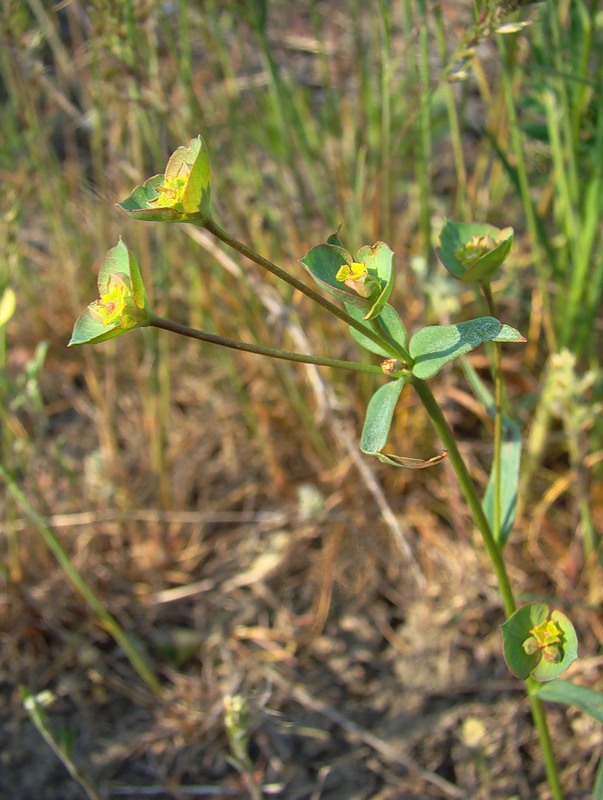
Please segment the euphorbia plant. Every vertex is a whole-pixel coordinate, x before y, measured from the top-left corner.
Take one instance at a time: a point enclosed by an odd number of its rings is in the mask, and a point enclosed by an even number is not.
[[[99,276],[99,299],[91,303],[77,320],[70,344],[99,343],[139,327],[152,326],[215,344],[277,358],[375,374],[388,379],[375,392],[368,405],[360,442],[361,451],[393,466],[417,469],[434,466],[448,456],[480,533],[497,578],[506,620],[502,628],[505,658],[510,669],[526,683],[553,798],[560,800],[562,792],[540,695],[555,701],[594,707],[597,718],[601,718],[599,695],[557,678],[577,656],[576,635],[569,618],[543,604],[530,604],[518,610],[502,553],[513,526],[519,469],[520,439],[516,425],[503,411],[504,387],[499,344],[526,342],[518,330],[497,320],[490,283],[508,255],[513,243],[513,231],[484,224],[446,223],[440,236],[439,258],[452,275],[463,283],[476,283],[484,295],[490,315],[450,325],[424,327],[409,338],[399,312],[388,303],[394,283],[393,252],[384,242],[362,247],[354,256],[344,246],[338,232],[308,251],[300,262],[321,290],[335,298],[337,304],[234,238],[213,220],[211,210],[211,172],[206,144],[200,135],[171,155],[164,173],[150,178],[118,205],[131,216],[145,221],[178,222],[202,226],[228,245],[283,280],[346,323],[355,342],[381,359],[376,365],[291,352],[254,343],[238,341],[188,327],[160,317],[150,308],[137,262],[122,240],[105,257]],[[452,432],[427,382],[443,368],[487,341],[495,344],[493,370],[495,389],[494,399],[468,364],[464,364],[470,386],[494,418],[494,455],[490,479],[484,497],[480,498]],[[383,453],[399,397],[408,384],[417,392],[444,446],[443,452],[427,459]]]

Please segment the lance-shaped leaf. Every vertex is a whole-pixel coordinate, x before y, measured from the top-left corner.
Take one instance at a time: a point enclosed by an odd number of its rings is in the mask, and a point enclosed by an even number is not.
[[[449,362],[469,352],[486,341],[503,342],[526,342],[525,338],[515,329],[501,323],[493,317],[484,317],[452,325],[444,326],[429,326],[420,330],[411,338],[409,348],[411,357],[415,360],[411,371],[417,378],[427,379],[435,375]]]
[[[88,343],[99,343],[121,335],[135,328],[150,325],[153,313],[150,307],[138,264],[135,258],[120,237],[118,244],[108,252],[100,269],[98,279],[99,299],[89,304],[76,322],[69,345],[78,345]]]
[[[441,262],[453,276],[464,283],[477,282],[486,284],[491,282],[495,274],[511,250],[514,239],[514,230],[509,227],[502,230],[486,223],[460,223],[448,220],[440,232],[440,246],[436,251]]]
[[[395,409],[402,390],[407,380],[406,375],[380,387],[371,398],[368,405],[360,442],[360,448],[362,452],[392,466],[419,469],[431,466],[443,460],[447,456],[445,452],[431,459],[427,460],[385,454],[381,452],[386,445]]]
[[[211,218],[210,194],[211,190],[211,173],[208,152],[203,138],[199,135],[186,146],[179,147],[170,157],[164,174],[153,176],[141,186],[137,186],[129,196],[117,205],[136,218],[149,221],[190,222],[203,223]]]
[[[533,693],[543,700],[577,707],[591,716],[603,725],[603,694],[593,689],[575,684],[571,681],[560,679],[555,679],[547,683],[541,684]]]
[[[551,611],[546,603],[533,603],[522,607],[509,617],[502,626],[504,656],[509,669],[518,677],[524,680],[530,677],[542,682],[553,680],[563,673],[577,659],[577,639],[574,627],[568,617],[560,611]]]
[[[396,310],[391,305],[385,304],[376,320],[377,324],[380,329],[403,348],[407,348],[407,335],[405,327]],[[396,354],[393,348],[382,347],[364,335],[355,328],[349,327],[348,329],[353,339],[362,347],[370,352],[386,358]],[[346,311],[353,317],[359,321],[364,322],[364,318],[361,310],[346,302]],[[375,330],[366,324],[367,329]]]
[[[521,433],[517,424],[504,412],[502,416],[503,438],[501,450],[500,476],[501,522],[498,534],[498,541],[501,546],[505,544],[513,528],[517,505],[517,492],[519,477],[521,454]],[[471,365],[464,358],[462,366],[469,384],[477,398],[481,401],[491,417],[495,417],[495,403],[494,398]],[[487,486],[482,503],[483,509],[492,529],[494,530],[494,504],[496,471],[494,463],[491,469]]]
[[[355,261],[347,250],[336,244],[321,244],[312,249],[299,261],[319,285],[342,302],[352,305],[362,310],[362,318],[368,321],[377,317],[385,305],[393,287],[393,252],[384,242],[378,242],[371,247],[365,246],[359,250]]]

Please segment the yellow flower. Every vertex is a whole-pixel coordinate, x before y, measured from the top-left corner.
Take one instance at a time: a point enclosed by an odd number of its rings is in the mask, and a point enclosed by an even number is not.
[[[164,208],[173,208],[181,210],[185,192],[188,184],[189,174],[181,174],[176,176],[165,176],[164,182],[157,187],[159,191],[158,197],[150,202],[153,206]]]
[[[102,324],[106,327],[118,322],[122,328],[126,330],[136,326],[137,322],[134,316],[140,316],[140,312],[136,306],[131,287],[126,280],[126,276],[119,273],[111,273],[108,277],[106,291],[101,293],[99,300],[91,304],[90,310],[101,318]]]
[[[366,298],[370,297],[379,286],[378,281],[369,275],[366,264],[357,262],[353,262],[343,264],[335,275],[336,281],[343,283],[361,297]]]

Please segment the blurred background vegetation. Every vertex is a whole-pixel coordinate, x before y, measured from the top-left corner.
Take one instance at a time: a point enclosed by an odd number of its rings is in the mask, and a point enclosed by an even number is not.
[[[573,607],[590,656],[602,652],[599,534],[603,523],[602,441],[603,251],[603,14],[597,0],[559,0],[530,4],[459,0],[216,2],[4,0],[0,12],[0,243],[0,290],[8,307],[14,291],[15,311],[0,318],[1,462],[10,479],[40,516],[37,524],[11,494],[4,495],[0,558],[2,654],[6,707],[19,717],[18,684],[35,691],[51,686],[71,709],[67,725],[128,699],[146,769],[128,774],[126,782],[233,781],[220,703],[227,694],[263,684],[270,700],[255,700],[256,755],[270,781],[293,787],[300,776],[276,763],[261,703],[286,708],[273,665],[287,665],[289,686],[308,658],[363,624],[365,609],[378,608],[390,659],[374,673],[390,670],[401,647],[395,632],[416,594],[456,607],[474,639],[482,624],[463,615],[474,601],[496,620],[497,597],[472,546],[472,528],[446,465],[419,474],[388,470],[358,457],[355,447],[374,379],[267,361],[145,330],[99,347],[66,349],[73,321],[96,294],[97,266],[121,233],[138,258],[158,313],[227,336],[344,358],[365,358],[338,323],[196,229],[131,222],[113,205],[149,176],[161,172],[171,151],[202,132],[212,161],[214,207],[221,226],[303,280],[298,258],[338,228],[349,250],[384,239],[396,253],[397,282],[391,299],[409,328],[470,318],[484,313],[477,295],[446,277],[433,252],[445,218],[514,226],[518,240],[509,267],[495,285],[501,318],[527,335],[528,346],[504,350],[510,405],[526,441],[517,529],[510,547],[516,580],[525,592]],[[142,640],[171,700],[154,706],[95,613],[69,585],[40,536],[44,523],[54,530],[75,567],[133,638]],[[434,385],[478,481],[485,486],[491,453],[488,416],[464,386],[461,371],[450,369]],[[394,452],[428,458],[440,447],[410,391],[392,427]],[[566,779],[581,798],[593,774],[586,756],[577,768],[573,728],[558,732],[567,747]],[[436,797],[414,776],[405,793],[379,795],[374,787],[327,797]],[[480,796],[451,753],[441,755],[433,769]],[[60,780],[48,765],[48,775],[12,797],[71,797],[65,784],[55,795],[41,790]],[[96,766],[107,781],[115,779],[116,764],[106,755]],[[8,761],[6,792],[20,775],[18,758]],[[472,356],[472,365],[487,379],[488,352]],[[533,24],[504,34],[495,29],[520,19]],[[537,770],[527,778],[532,797],[540,796]],[[323,767],[336,757],[325,744]],[[494,643],[489,663],[501,666]]]

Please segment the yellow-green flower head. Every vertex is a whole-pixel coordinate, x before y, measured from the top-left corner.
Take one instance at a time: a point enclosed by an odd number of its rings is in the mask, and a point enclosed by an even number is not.
[[[563,633],[554,620],[548,619],[535,626],[529,631],[531,635],[523,643],[524,651],[529,654],[542,651],[543,655],[551,660],[557,657],[561,649],[557,646],[562,642]]]
[[[177,222],[189,222],[202,225],[211,219],[211,173],[208,153],[203,137],[199,136],[190,141],[188,145],[177,148],[168,161],[164,173],[150,178],[141,186],[136,187],[129,197],[118,205],[137,219],[152,221]]]
[[[368,298],[379,289],[379,284],[377,280],[369,275],[367,267],[365,263],[351,261],[342,265],[336,274],[336,281],[343,283],[361,297]]]
[[[100,270],[98,280],[99,299],[90,303],[75,323],[70,345],[102,342],[127,332],[137,327],[144,327],[150,325],[153,317],[137,262],[121,238],[117,245],[107,253]]]
[[[119,273],[113,273],[108,276],[107,291],[101,294],[100,299],[91,304],[91,311],[99,316],[104,327],[111,325],[116,322],[126,330],[136,326],[136,317],[139,313],[139,309],[135,305],[131,287],[127,282],[127,276]]]
[[[498,241],[489,235],[475,235],[464,245],[456,250],[455,255],[462,263],[468,267],[472,265],[485,255],[495,249],[498,245]]]
[[[501,229],[486,223],[461,223],[448,220],[444,225],[440,234],[440,245],[436,250],[439,259],[450,273],[457,279],[464,283],[472,283],[489,284],[509,254],[514,240],[513,229],[509,227]]]
[[[175,176],[165,176],[164,182],[157,187],[159,194],[156,199],[150,201],[152,205],[162,208],[173,208],[179,211],[184,211],[183,205],[184,194],[187,187],[188,179],[188,175],[182,174]]]
[[[341,244],[329,243],[339,241],[337,234],[329,237],[330,242],[311,248],[300,262],[319,285],[342,302],[361,310],[363,319],[375,319],[386,305],[393,286],[393,271],[392,266],[393,252],[384,242],[378,242],[371,246],[361,247],[354,258]]]

